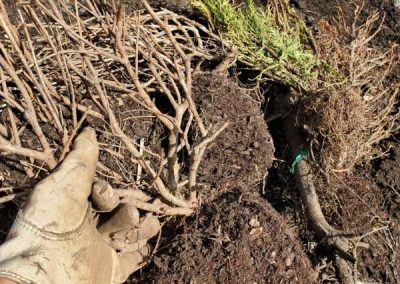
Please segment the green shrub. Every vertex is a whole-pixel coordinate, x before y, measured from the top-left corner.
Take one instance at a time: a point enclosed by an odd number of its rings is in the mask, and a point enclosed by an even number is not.
[[[304,42],[307,40],[304,23],[285,11],[284,16],[277,14],[279,13],[268,5],[265,7],[257,7],[252,0],[245,0],[243,5],[236,7],[228,0],[193,0],[192,3],[198,9],[208,18],[209,22],[216,26],[221,32],[222,37],[226,40],[231,41],[238,49],[238,55],[239,60],[260,71],[259,78],[263,79],[272,80],[298,88],[308,90],[317,77],[317,71],[319,63],[317,58]],[[288,10],[287,4],[283,3]]]

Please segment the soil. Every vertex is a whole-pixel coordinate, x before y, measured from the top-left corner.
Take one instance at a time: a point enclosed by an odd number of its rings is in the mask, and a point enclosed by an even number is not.
[[[376,10],[385,15],[384,25],[382,30],[375,40],[373,44],[384,46],[391,42],[400,43],[400,36],[399,32],[400,26],[400,9],[396,8],[393,0],[368,0],[364,2],[364,7],[361,19],[365,18],[371,11]],[[354,6],[354,2],[342,0],[334,1],[310,0],[291,0],[292,4],[296,7],[298,7],[300,11],[304,13],[305,18],[310,25],[318,26],[318,21],[322,19],[331,19],[339,14],[337,7],[340,7],[343,13],[348,20],[351,21],[353,17]]]
[[[195,79],[197,83],[194,87],[194,93],[204,119],[207,124],[214,125],[222,121],[230,121],[230,125],[207,150],[204,161],[199,170],[199,181],[210,183],[212,187],[217,188],[220,195],[224,189],[229,190],[234,187],[240,187],[246,190],[247,186],[257,185],[262,181],[266,171],[271,167],[274,150],[272,139],[269,133],[262,113],[257,104],[251,98],[249,93],[240,88],[226,76],[209,73]],[[207,201],[213,198],[207,197]]]
[[[390,189],[395,193],[399,193],[400,189],[400,146],[398,143],[389,153],[388,157],[382,160],[379,165],[377,170],[374,176],[376,183],[383,188]],[[396,203],[400,204],[400,194],[396,194],[398,198],[395,198]]]
[[[148,0],[148,3],[155,9],[164,9],[162,8],[168,9],[177,13],[187,16],[193,13],[193,10],[190,4],[190,0]],[[130,11],[134,11],[139,9],[143,9],[143,6],[140,1],[136,0],[124,0],[122,1],[126,6],[129,12]]]
[[[310,262],[292,231],[285,223],[281,216],[262,198],[250,193],[235,193],[225,193],[212,203],[203,206],[197,215],[186,220],[181,227],[182,233],[170,243],[160,250],[154,261],[154,267],[142,274],[146,278],[140,279],[145,282],[166,283],[314,283],[317,275],[312,268]]]

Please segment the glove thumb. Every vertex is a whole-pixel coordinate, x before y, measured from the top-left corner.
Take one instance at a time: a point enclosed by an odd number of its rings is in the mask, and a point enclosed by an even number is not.
[[[86,128],[76,139],[73,149],[68,155],[58,169],[36,185],[22,210],[22,216],[31,223],[40,228],[57,233],[66,233],[74,230],[81,224],[87,211],[88,205],[88,197],[91,191],[92,182],[95,172],[98,155],[98,146],[94,129]]]

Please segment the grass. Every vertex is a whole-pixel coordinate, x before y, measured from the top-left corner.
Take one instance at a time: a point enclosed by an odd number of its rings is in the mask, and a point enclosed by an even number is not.
[[[260,71],[259,79],[266,79],[277,81],[283,84],[305,90],[309,90],[312,84],[318,76],[317,71],[320,62],[306,43],[308,40],[305,31],[305,24],[287,12],[277,12],[274,8],[269,5],[265,7],[257,7],[252,0],[245,0],[243,4],[236,7],[228,0],[193,0],[192,4],[204,14],[212,24],[220,30],[224,39],[232,42],[238,49],[238,59],[250,66]],[[290,8],[284,4],[288,10]]]

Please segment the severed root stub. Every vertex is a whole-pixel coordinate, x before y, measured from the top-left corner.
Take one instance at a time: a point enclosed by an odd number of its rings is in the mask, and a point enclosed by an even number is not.
[[[119,204],[127,203],[135,206],[136,208],[164,215],[190,215],[194,212],[192,208],[175,208],[162,203],[159,199],[155,199],[153,202],[149,202],[153,199],[142,191],[137,189],[113,189],[110,184],[105,181],[98,181],[93,185],[92,194],[92,198],[97,210],[105,212],[109,212],[115,208]]]

